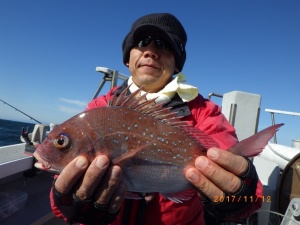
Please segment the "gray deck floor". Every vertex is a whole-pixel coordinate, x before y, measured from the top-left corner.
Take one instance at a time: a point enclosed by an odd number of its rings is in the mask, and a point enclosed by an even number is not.
[[[49,194],[50,190],[53,180],[53,175],[49,173],[42,172],[37,175],[33,177],[28,179],[24,185],[24,178],[21,174],[17,174],[0,180],[0,193],[23,193],[27,198],[25,206],[24,206],[10,216],[1,221],[0,222],[1,225],[15,225],[19,224],[26,225],[63,225],[65,224],[63,220],[58,219],[53,216],[50,206]]]

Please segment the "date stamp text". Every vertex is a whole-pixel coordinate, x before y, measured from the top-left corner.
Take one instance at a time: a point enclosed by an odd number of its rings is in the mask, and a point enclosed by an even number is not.
[[[213,202],[217,203],[224,202],[252,202],[250,203],[256,202],[260,202],[258,201],[265,202],[271,202],[271,196],[264,196],[260,197],[254,196],[238,196],[230,195],[232,196],[227,195],[229,196],[214,196],[214,198]]]

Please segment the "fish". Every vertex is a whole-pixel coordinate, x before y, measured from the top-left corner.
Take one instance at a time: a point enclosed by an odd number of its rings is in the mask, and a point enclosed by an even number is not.
[[[114,96],[107,106],[88,110],[78,114],[54,128],[37,148],[33,155],[37,161],[34,165],[39,169],[53,172],[59,174],[68,163],[78,156],[85,156],[90,162],[97,156],[103,154],[108,156],[112,165],[119,165],[122,169],[122,182],[126,184],[128,192],[141,193],[151,193],[158,192],[171,199],[179,192],[192,188],[192,184],[186,179],[184,172],[186,167],[193,166],[196,158],[202,155],[206,156],[207,149],[219,146],[214,139],[202,131],[190,125],[169,108],[163,107],[164,103],[156,104],[154,99],[148,101],[140,89],[128,95],[128,87],[118,96]],[[249,157],[257,156],[263,149],[271,138],[282,124],[276,124],[261,131],[229,148],[228,151],[238,155]]]

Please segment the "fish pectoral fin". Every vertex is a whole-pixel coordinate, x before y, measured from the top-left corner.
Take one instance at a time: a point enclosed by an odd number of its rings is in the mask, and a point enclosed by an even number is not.
[[[126,161],[126,160],[131,158],[135,156],[141,151],[146,148],[152,145],[154,143],[152,142],[141,146],[139,146],[135,149],[129,150],[127,152],[112,160],[112,164],[114,165],[118,165],[122,164],[122,162]]]
[[[141,194],[140,193],[132,192],[126,192],[125,198],[127,199],[131,199],[138,200],[143,199]]]

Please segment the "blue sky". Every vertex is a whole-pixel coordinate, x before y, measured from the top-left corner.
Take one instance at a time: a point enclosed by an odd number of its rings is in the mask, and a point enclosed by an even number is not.
[[[0,98],[40,121],[47,123],[52,122],[59,123],[83,110],[92,97],[102,78],[100,73],[94,72],[97,66],[109,67],[129,76],[128,69],[122,63],[121,44],[133,21],[144,14],[156,12],[169,12],[175,15],[183,24],[188,35],[187,58],[183,71],[188,79],[188,83],[198,87],[202,95],[206,97],[209,93],[214,92],[222,94],[236,90],[258,94],[262,96],[259,130],[271,124],[270,114],[265,112],[266,108],[296,112],[300,112],[299,98],[300,72],[300,0],[211,0],[185,1],[181,0],[165,1],[160,0],[146,1],[139,0],[131,1],[82,1],[77,0],[67,1],[10,0],[0,2]],[[300,117],[276,115],[276,122],[282,122],[286,124],[278,134],[279,143],[290,145],[293,138],[300,138]],[[0,102],[0,118],[29,122],[28,118]],[[107,91],[109,87],[104,87],[103,93]],[[219,103],[219,99],[212,99]]]

